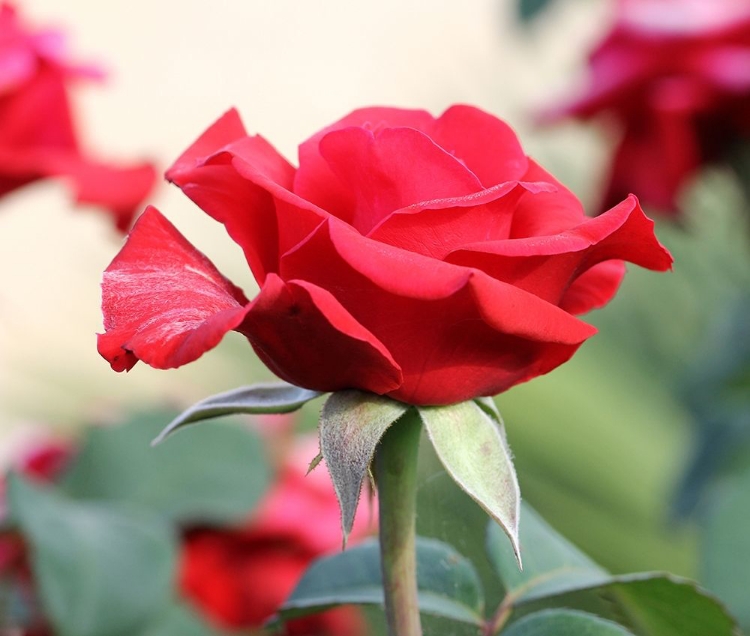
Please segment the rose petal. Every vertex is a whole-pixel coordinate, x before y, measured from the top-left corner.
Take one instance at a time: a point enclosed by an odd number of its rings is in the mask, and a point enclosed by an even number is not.
[[[696,50],[689,61],[691,67],[698,77],[702,76],[715,83],[718,88],[738,93],[739,97],[744,97],[750,88],[750,48],[746,42],[742,45],[729,42],[725,43],[717,42],[714,47],[708,50]],[[746,24],[745,28],[750,32],[750,24]]]
[[[543,183],[528,183],[510,182],[497,185],[481,192],[464,197],[457,197],[419,203],[397,211],[386,218],[369,233],[369,238],[427,256],[442,260],[452,251],[466,244],[506,239],[509,234],[517,202],[526,191],[536,192],[547,191],[553,186]]]
[[[153,165],[149,163],[126,167],[91,161],[79,157],[74,159],[61,169],[61,173],[69,178],[72,182],[77,202],[102,206],[112,213],[117,229],[124,232],[130,227],[134,216],[141,203],[151,190],[156,180],[156,171]]]
[[[98,349],[116,371],[130,370],[139,359],[156,368],[173,368],[191,362],[218,344],[226,333],[239,325],[247,312],[247,300],[241,290],[220,274],[209,260],[192,246],[155,208],[149,207],[135,225],[125,245],[105,272],[102,285],[105,333],[98,336]]]
[[[503,121],[477,108],[463,105],[456,105],[445,111],[437,120],[429,135],[438,145],[461,160],[479,179],[486,188],[508,181],[521,180],[528,169],[528,160],[514,131]]]
[[[482,190],[481,182],[455,158],[436,145],[428,136],[412,128],[389,128],[373,133],[362,128],[352,127],[327,133],[320,141],[319,147],[321,155],[344,186],[350,190],[353,204],[342,219],[365,234],[392,212],[416,203],[449,197],[462,197]]]
[[[331,170],[326,160],[321,156],[319,146],[321,139],[331,132],[350,127],[362,127],[370,131],[380,130],[387,127],[409,127],[422,131],[429,130],[435,122],[434,118],[427,111],[380,107],[357,109],[340,120],[318,132],[299,146],[299,168],[295,176],[293,189],[296,194],[340,218],[348,218],[354,206],[354,199],[351,192],[341,182]]]
[[[344,224],[332,219],[322,225],[308,239],[281,259],[281,276],[291,280],[304,273],[306,280],[332,292],[336,298],[365,328],[370,329],[403,368],[403,385],[389,393],[391,397],[415,404],[449,404],[481,395],[493,395],[517,383],[546,372],[568,359],[582,342],[596,330],[556,307],[524,291],[494,280],[479,271],[447,264],[364,238]]]
[[[677,209],[676,199],[682,185],[699,167],[701,160],[700,151],[692,114],[671,110],[667,112],[655,111],[648,117],[628,125],[621,142],[615,152],[608,187],[603,202],[605,209],[631,192],[637,192],[643,200],[664,211],[673,212]]]
[[[33,79],[26,84],[23,89],[3,98],[0,102],[0,148],[19,151],[37,149],[75,151],[79,150],[75,128],[66,89],[64,76],[54,68],[42,66]]]
[[[175,162],[167,171],[165,176],[168,180],[173,181],[173,173],[179,173],[185,170],[190,170],[205,162],[207,158],[217,153],[233,142],[248,136],[237,109],[233,108],[225,113],[204,132]]]
[[[33,51],[25,48],[17,47],[3,47],[0,50],[0,95],[16,89],[36,71],[38,63]]]
[[[273,147],[260,136],[251,137],[247,135],[236,111],[231,110],[206,131],[177,161],[167,172],[167,178],[179,186],[188,197],[219,222],[223,223],[232,239],[240,245],[257,281],[262,285],[267,274],[277,270],[279,242],[276,206],[268,191],[274,189],[289,190],[295,170]],[[252,181],[238,172],[233,162],[237,158],[241,158],[246,173],[252,175]]]
[[[560,302],[560,307],[564,310],[577,315],[605,306],[615,295],[626,272],[625,262],[619,260],[608,260],[595,265],[576,278],[564,293]]]
[[[446,261],[466,267],[477,267],[492,277],[529,292],[553,304],[562,306],[563,300],[576,279],[592,267],[609,260],[626,260],[650,269],[664,271],[671,267],[672,259],[668,252],[657,240],[653,232],[653,222],[645,216],[636,198],[631,195],[628,199],[599,217],[588,219],[574,228],[553,236],[480,243],[465,246],[449,255]],[[567,301],[578,313],[604,305],[615,293],[623,272],[620,266],[600,270],[596,278],[591,277],[581,283]],[[586,301],[583,296],[587,289],[591,291],[591,297]]]
[[[534,161],[530,159],[528,169],[523,178],[523,182],[540,182],[550,185],[546,190],[529,191],[520,200],[515,210],[509,236],[511,238],[551,235],[564,231],[581,223],[586,217],[580,200],[556,179]]]
[[[249,338],[259,356],[269,368],[281,378],[296,385],[315,390],[330,391],[366,386],[372,392],[382,394],[396,389],[402,382],[401,369],[381,342],[355,319],[328,291],[301,280],[282,281],[278,276],[270,273],[259,295],[253,302],[245,320],[238,330]]]

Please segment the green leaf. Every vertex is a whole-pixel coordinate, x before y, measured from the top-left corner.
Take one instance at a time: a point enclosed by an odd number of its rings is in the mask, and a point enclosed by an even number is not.
[[[14,475],[9,480],[10,513],[31,545],[34,578],[38,585],[43,605],[59,636],[126,636],[137,633],[160,614],[172,601],[176,555],[175,541],[169,527],[157,517],[132,509],[124,510],[111,505],[71,502],[33,485]]]
[[[550,527],[533,509],[524,504],[521,509],[521,522],[520,543],[524,556],[524,570],[520,571],[499,527],[494,522],[487,525],[487,551],[491,562],[508,593],[514,595],[514,605],[571,590],[609,582],[611,576]]]
[[[623,622],[629,625],[635,633],[644,636],[739,636],[737,625],[721,603],[701,589],[694,582],[665,574],[653,573],[616,576],[611,583],[588,590],[595,595],[603,598],[612,604],[619,613],[627,619]]]
[[[661,573],[647,573],[613,576],[597,566],[571,544],[554,532],[532,509],[523,505],[520,541],[524,551],[526,570],[520,574],[513,566],[513,557],[501,535],[493,524],[488,525],[488,551],[491,561],[511,597],[514,608],[559,605],[574,608],[587,608],[604,598],[608,614],[640,636],[732,636],[736,634],[736,624],[717,600],[698,588],[694,582]]]
[[[745,558],[739,555],[750,555],[750,532],[748,532],[747,521],[750,517],[750,470],[746,470],[744,474],[725,483],[713,493],[713,502],[702,529],[701,564],[701,581],[710,589],[717,593],[734,613],[743,627],[750,630],[750,604],[748,600],[748,590],[750,590],[750,568]]]
[[[382,606],[384,602],[378,541],[372,540],[351,548],[345,552],[317,560],[308,569],[291,595],[280,609],[281,621],[322,611],[332,606],[344,604],[372,604]],[[418,537],[416,550],[417,556],[417,572],[420,610],[425,613],[436,615],[479,626],[483,623],[484,604],[481,583],[471,563],[448,545],[438,541]]]
[[[149,441],[171,415],[164,412],[153,412],[134,416],[125,424],[113,427],[89,429],[81,450],[61,482],[65,492],[74,498],[131,502],[180,522],[201,521],[221,523],[242,519],[253,509],[269,484],[270,472],[261,442],[257,434],[248,428],[226,423],[218,423],[210,428],[197,427],[156,448],[149,447]]]
[[[174,431],[187,425],[208,419],[235,414],[276,414],[292,412],[299,409],[307,402],[321,395],[322,393],[305,389],[286,383],[261,383],[239,388],[215,395],[200,401],[189,408],[171,422],[164,429],[153,441],[154,445],[158,444]]]
[[[502,632],[502,636],[632,636],[632,633],[628,631],[618,624],[587,613],[570,610],[545,610],[525,617],[512,625]]]
[[[372,394],[354,390],[334,392],[323,405],[319,425],[320,449],[329,471],[341,509],[344,547],[352,528],[359,501],[362,484],[368,472],[377,444],[389,426],[403,415],[410,408],[406,404]]]
[[[478,503],[503,529],[510,540],[519,566],[521,562],[518,534],[518,520],[520,509],[520,492],[510,453],[502,427],[477,404],[470,401],[448,406],[432,407],[420,407],[419,412],[437,455],[446,470],[458,485]]]
[[[553,0],[518,0],[518,15],[521,21],[525,23],[530,22],[551,5]]]
[[[190,610],[184,606],[175,604],[157,620],[137,636],[218,636],[218,633],[214,631],[210,628]]]

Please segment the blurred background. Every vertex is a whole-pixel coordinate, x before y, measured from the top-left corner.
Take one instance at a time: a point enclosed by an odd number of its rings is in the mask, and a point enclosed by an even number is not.
[[[538,124],[538,112],[575,94],[586,83],[585,59],[613,21],[613,4],[605,0],[555,1],[528,22],[521,21],[516,1],[382,0],[377,3],[221,0],[213,3],[162,1],[25,0],[22,10],[32,23],[65,27],[76,58],[104,64],[109,76],[103,84],[81,83],[76,94],[80,127],[88,145],[109,155],[150,158],[163,170],[219,115],[236,105],[250,133],[259,132],[294,162],[297,143],[356,107],[374,104],[424,108],[437,114],[453,103],[472,103],[506,120],[519,134],[526,150],[579,196],[592,213],[598,204],[614,139],[608,129],[596,123]],[[552,525],[611,571],[665,570],[699,579],[720,593],[728,576],[741,576],[732,560],[750,527],[750,487],[747,409],[748,368],[736,352],[748,347],[747,298],[750,281],[747,211],[740,184],[728,170],[714,167],[702,172],[683,194],[684,213],[677,222],[660,217],[656,233],[675,255],[674,273],[656,274],[631,268],[620,295],[607,307],[587,317],[601,329],[566,366],[497,398],[520,475],[522,493]],[[194,364],[164,373],[139,364],[129,374],[115,374],[97,353],[95,334],[101,330],[100,276],[123,242],[104,215],[74,207],[65,186],[45,180],[0,199],[0,459],[6,466],[19,448],[49,431],[74,438],[87,423],[119,420],[125,412],[166,404],[179,408],[216,392],[270,377],[239,334],[230,333],[219,347]],[[459,550],[481,561],[484,514],[455,490],[425,448],[418,531],[453,542]],[[254,285],[239,248],[177,189],[161,181],[149,199],[231,279],[251,294]],[[315,426],[316,404],[297,422],[300,429]]]

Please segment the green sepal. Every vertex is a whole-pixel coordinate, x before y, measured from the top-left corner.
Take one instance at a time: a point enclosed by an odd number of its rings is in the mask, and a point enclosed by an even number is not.
[[[439,459],[452,479],[497,522],[509,538],[519,567],[521,562],[518,528],[520,509],[520,491],[509,448],[506,441],[502,423],[493,403],[484,400],[481,405],[472,400],[448,406],[418,408],[427,433]],[[488,414],[488,410],[497,414],[497,419]]]
[[[327,465],[341,509],[343,541],[344,548],[354,523],[363,482],[367,476],[378,443],[389,426],[405,414],[410,407],[406,404],[373,394],[355,390],[348,390],[333,393],[324,404],[319,423],[320,452]]]

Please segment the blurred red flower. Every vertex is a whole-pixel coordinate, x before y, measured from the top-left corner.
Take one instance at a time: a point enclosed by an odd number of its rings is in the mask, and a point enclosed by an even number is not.
[[[312,440],[297,446],[295,452],[286,455],[276,481],[247,523],[232,528],[198,527],[184,530],[178,578],[179,590],[201,616],[220,628],[235,630],[258,628],[275,613],[299,580],[310,562],[320,556],[340,550],[342,533],[338,503],[327,471],[322,466],[306,476],[304,468],[317,450],[317,444]],[[37,595],[24,537],[14,532],[0,531],[0,583],[5,582],[22,598],[27,616],[21,636],[54,636],[54,629],[49,625]],[[74,448],[69,444],[53,440],[37,441],[37,445],[21,453],[11,468],[26,476],[44,482],[55,482],[74,458]],[[365,622],[356,608],[344,607],[286,623],[285,636],[361,636],[367,633]],[[358,516],[349,543],[354,543],[375,529],[364,509]],[[5,626],[0,605],[0,634]]]
[[[303,468],[312,455],[308,452],[298,454],[286,461],[276,482],[250,520],[242,527],[231,529],[202,528],[187,531],[184,542],[180,579],[183,592],[201,612],[219,627],[242,630],[258,628],[272,616],[291,592],[312,560],[318,557],[341,549],[341,525],[339,507],[327,472],[322,466],[306,476]],[[345,607],[288,622],[284,633],[290,636],[360,636],[368,631],[357,609]],[[364,536],[368,525],[368,514],[359,514],[349,543]],[[305,449],[314,452],[311,445]]]
[[[300,168],[293,167],[263,137],[248,135],[236,111],[229,111],[194,143],[166,175],[209,214],[222,223],[243,250],[261,291],[251,303],[154,208],[147,209],[103,277],[104,334],[99,336],[98,349],[116,371],[131,369],[139,359],[157,368],[177,367],[192,361],[216,345],[230,329],[244,334],[267,366],[282,379],[305,388],[326,391],[356,388],[414,404],[447,404],[498,393],[565,363],[596,329],[575,316],[606,304],[615,294],[625,270],[623,259],[656,270],[670,269],[671,257],[658,242],[635,197],[630,197],[597,219],[587,219],[579,199],[525,154],[514,132],[504,122],[476,108],[458,105],[436,118],[425,111],[375,107],[358,110],[312,136],[299,147]]]
[[[641,200],[666,212],[677,213],[679,193],[703,164],[726,157],[735,142],[750,135],[750,1],[740,0],[619,0],[614,27],[590,56],[590,79],[587,91],[573,102],[551,111],[551,117],[572,116],[584,119],[605,113],[621,136],[613,157],[603,210],[633,191]]]
[[[137,209],[152,187],[156,176],[154,167],[149,163],[121,166],[94,159],[82,148],[70,95],[72,85],[80,79],[101,77],[102,73],[96,67],[75,65],[68,62],[65,53],[63,33],[55,30],[35,30],[24,24],[13,5],[7,2],[0,5],[0,197],[36,180],[48,177],[62,177],[70,181],[78,203],[94,204],[106,208],[118,229],[124,230],[128,228]]]

